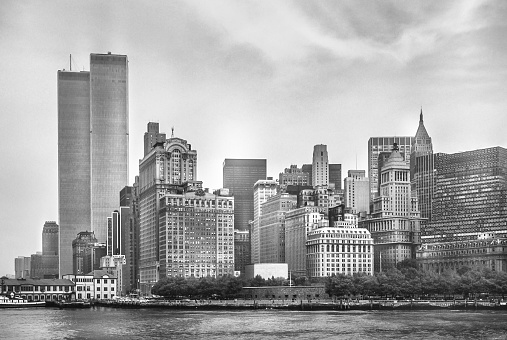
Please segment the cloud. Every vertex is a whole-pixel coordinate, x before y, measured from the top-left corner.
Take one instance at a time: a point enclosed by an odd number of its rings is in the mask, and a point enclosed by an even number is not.
[[[338,58],[372,61],[380,57],[392,59],[402,63],[408,62],[414,58],[432,52],[435,47],[456,35],[483,28],[486,23],[475,14],[487,1],[468,1],[450,2],[444,6],[435,1],[425,5],[399,2],[378,4],[369,2],[338,3],[334,2],[317,2],[313,5],[283,1],[268,2],[248,1],[239,2],[222,0],[210,2],[191,2],[201,17],[221,33],[223,44],[243,44],[251,46],[261,51],[268,60],[279,63],[302,60],[312,56],[315,50],[327,52]],[[380,35],[390,39],[377,39]]]

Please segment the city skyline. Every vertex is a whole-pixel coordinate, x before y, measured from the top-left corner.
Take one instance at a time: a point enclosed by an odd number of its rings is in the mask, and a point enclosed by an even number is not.
[[[42,228],[45,221],[58,219],[57,144],[57,101],[56,70],[69,68],[69,53],[73,56],[73,70],[87,69],[89,53],[113,53],[129,55],[129,103],[130,109],[129,186],[139,172],[138,161],[143,158],[143,136],[147,122],[160,122],[160,131],[169,134],[174,126],[174,136],[190,141],[199,154],[198,180],[211,189],[222,187],[222,165],[225,158],[267,159],[267,176],[275,177],[292,163],[300,166],[311,162],[313,145],[328,145],[329,162],[342,164],[342,176],[352,169],[367,170],[367,141],[372,136],[415,136],[421,104],[424,113],[425,125],[432,138],[435,152],[451,153],[507,145],[503,112],[507,102],[502,85],[506,82],[507,45],[504,40],[506,5],[499,1],[390,3],[353,2],[349,3],[313,2],[242,3],[219,1],[208,3],[199,1],[149,4],[110,2],[106,3],[6,1],[0,4],[0,49],[6,52],[1,66],[0,97],[2,108],[0,131],[1,174],[6,181],[0,197],[2,228],[0,274],[14,273],[14,257],[31,255],[40,250]]]

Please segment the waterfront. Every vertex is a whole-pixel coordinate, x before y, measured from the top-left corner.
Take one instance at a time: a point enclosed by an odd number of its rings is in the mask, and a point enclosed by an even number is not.
[[[318,312],[267,310],[217,311],[185,311],[161,309],[119,309],[103,307],[95,307],[90,309],[30,309],[2,310],[0,316],[1,338],[10,339],[143,339],[151,338],[166,339],[312,339],[458,339],[507,339],[507,313],[503,311],[364,311],[322,311]]]

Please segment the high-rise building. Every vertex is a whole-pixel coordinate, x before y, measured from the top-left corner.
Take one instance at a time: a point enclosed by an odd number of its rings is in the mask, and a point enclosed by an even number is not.
[[[261,211],[261,206],[268,198],[277,194],[278,186],[276,181],[271,178],[267,179],[259,180],[253,185],[254,197],[253,203],[254,209],[254,216],[251,231],[251,263],[260,263],[260,238],[259,231]]]
[[[58,272],[59,268],[58,263],[58,248],[59,244],[58,240],[59,230],[59,226],[53,221],[46,221],[43,227],[42,234],[42,251],[31,255],[30,268],[30,276],[33,278],[58,278]]]
[[[144,137],[144,156],[146,156],[153,148],[155,144],[160,143],[164,143],[166,139],[166,134],[164,133],[160,133],[159,130],[159,123],[153,122],[149,122],[147,125],[147,132],[145,132]]]
[[[414,137],[404,136],[406,137],[371,137],[368,142],[368,175],[370,186],[370,200],[371,202],[378,192],[378,177],[379,173],[378,166],[378,160],[380,152],[391,152],[392,146],[395,142],[398,146],[399,152],[404,155],[403,157],[408,166],[410,163],[410,151],[411,147],[414,142]]]
[[[322,211],[328,209],[319,207],[306,206],[304,207],[288,211],[285,216],[285,260],[288,265],[289,271],[294,275],[298,276],[307,275],[307,252],[306,245],[308,233],[312,230],[321,227],[325,227],[329,226],[329,222]]]
[[[314,146],[313,154],[312,169],[312,184],[314,187],[319,186],[324,186],[329,184],[329,170],[328,157],[327,146],[322,144]]]
[[[59,226],[53,221],[46,221],[43,227],[42,236],[42,255],[58,255],[58,248],[59,230]]]
[[[424,268],[440,271],[456,269],[461,266],[476,267],[484,267],[498,271],[507,271],[507,224],[507,149],[500,147],[488,148],[451,154],[435,153],[434,158],[435,185],[433,194],[432,219],[427,224],[421,236],[422,246],[417,255],[420,263]]]
[[[228,188],[234,197],[235,207],[235,229],[240,230],[248,230],[249,222],[254,219],[254,198],[253,189],[254,185],[257,181],[266,179],[267,163],[265,159],[225,159],[223,165],[223,187]]]
[[[373,210],[367,219],[360,221],[360,226],[370,231],[375,243],[375,271],[381,271],[390,267],[394,267],[397,263],[407,259],[415,259],[416,248],[420,245],[420,224],[421,220],[416,197],[411,196],[410,175],[410,168],[401,154],[396,144],[394,144],[392,153],[382,169],[380,179],[380,196],[373,199]]]
[[[15,259],[15,277],[16,279],[25,278],[30,278],[31,266],[31,257],[19,256]]]
[[[139,276],[140,288],[143,293],[149,294],[153,284],[159,280],[160,255],[159,242],[160,226],[159,221],[160,199],[167,191],[172,191],[185,182],[195,181],[197,177],[197,153],[186,140],[173,136],[162,143],[156,143],[149,153],[139,162]]]
[[[336,191],[340,191],[342,188],[342,179],[341,164],[329,164],[329,186],[335,190]]]
[[[227,190],[217,190],[213,195],[202,189],[202,182],[193,181],[175,190],[168,190],[162,198],[159,212],[160,234],[160,277],[197,277],[218,277],[234,274],[234,200]]]
[[[260,216],[258,232],[259,236],[259,263],[285,263],[285,215],[288,211],[296,208],[297,204],[297,196],[285,193],[280,193],[267,199],[261,206],[262,213]]]
[[[348,170],[348,177],[344,179],[344,199],[345,207],[350,208],[354,214],[357,214],[363,212],[369,213],[369,179],[365,175],[365,170]]]
[[[73,259],[73,274],[85,274],[99,267],[99,259],[95,258],[95,261],[92,260],[92,255],[95,253],[91,250],[96,246],[100,246],[93,232],[81,232],[76,235],[78,236],[72,241]],[[104,251],[102,256],[106,256],[105,245],[103,245]]]
[[[411,186],[412,192],[418,199],[421,216],[424,220],[421,228],[423,231],[426,221],[431,221],[431,215],[433,202],[432,201],[434,186],[434,162],[432,141],[424,125],[422,109],[421,110],[419,124],[411,150],[410,160],[411,172]]]
[[[139,193],[139,177],[136,175],[136,180],[133,186],[127,186],[120,191],[120,211],[123,213],[122,218],[122,223],[121,238],[123,253],[125,257],[125,264],[123,272],[123,282],[124,294],[138,289],[139,271]]]
[[[60,234],[59,232],[59,275],[73,273],[73,263],[72,242],[80,231],[91,231],[91,199],[90,194],[91,190],[90,143],[90,72],[76,72],[61,70],[58,75],[58,196]]]
[[[60,267],[60,275],[72,272],[72,241],[80,231],[93,231],[100,242],[105,242],[107,235],[107,217],[117,204],[117,193],[128,183],[128,61],[126,55],[106,54],[90,54],[90,72],[58,71],[58,157],[60,241],[59,245]]]
[[[249,230],[240,230],[234,229],[234,263],[235,265],[234,270],[241,273],[245,273],[245,269],[247,265],[251,264],[251,257],[250,234]]]
[[[110,54],[90,54],[90,149],[91,169],[91,221],[92,229],[99,242],[105,242],[107,237],[107,217],[118,206],[118,193],[124,186],[128,185],[128,161],[129,127],[128,82],[128,60],[126,55],[114,55]]]
[[[312,169],[312,164],[303,164],[301,168],[302,172],[308,174],[308,186],[313,186]]]

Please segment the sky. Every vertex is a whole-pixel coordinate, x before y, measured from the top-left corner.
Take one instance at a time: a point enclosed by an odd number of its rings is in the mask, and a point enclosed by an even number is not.
[[[452,153],[496,146],[507,147],[506,113],[507,101],[507,1],[374,1],[368,0],[220,1],[42,1],[2,0],[0,6],[0,175],[3,181],[0,191],[0,275],[14,274],[14,258],[33,254],[42,249],[41,237],[44,221],[58,221],[57,152],[57,70],[69,69],[69,55],[72,55],[72,70],[89,70],[89,53],[127,54],[129,61],[129,108],[130,112],[129,177],[132,184],[143,152],[143,137],[148,121],[159,122],[161,131],[187,140],[198,153],[198,178],[209,189],[222,188],[222,165],[225,158],[267,158],[268,176],[276,177],[292,164],[311,163],[314,144],[327,144],[330,163],[342,163],[342,176],[350,169],[367,169],[367,143],[371,136],[415,136],[422,106],[425,126],[432,139],[435,152]]]

